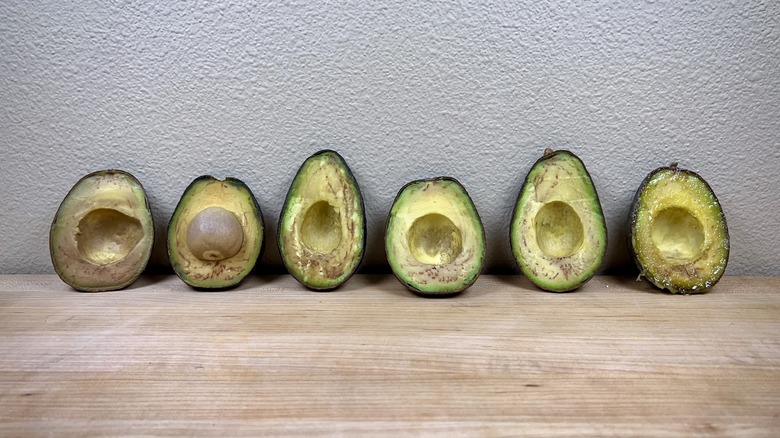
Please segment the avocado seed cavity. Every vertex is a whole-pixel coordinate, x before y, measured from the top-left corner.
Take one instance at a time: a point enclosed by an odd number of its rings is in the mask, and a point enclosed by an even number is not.
[[[537,244],[544,254],[550,257],[562,258],[575,254],[582,246],[584,239],[583,225],[578,214],[569,204],[559,201],[553,201],[542,206],[534,220]]]
[[[408,244],[412,257],[419,262],[428,265],[443,265],[452,262],[462,251],[462,237],[460,229],[448,218],[440,214],[434,213],[417,218],[409,229],[407,236]]]
[[[321,254],[328,254],[334,251],[340,244],[342,239],[340,213],[331,205],[325,201],[318,201],[311,206],[306,212],[302,221],[300,230],[302,242],[310,251]]]
[[[190,223],[187,232],[187,244],[190,251],[199,259],[207,261],[220,261],[235,256],[240,250],[243,244],[244,238],[243,228],[239,220],[233,212],[217,206],[212,206],[205,209],[196,214]]]
[[[142,239],[144,235],[143,228],[139,220],[112,209],[100,208],[91,211],[79,221],[75,237],[78,251],[84,259],[99,265],[108,265],[124,259]]]
[[[651,229],[651,235],[652,241],[661,256],[676,264],[683,264],[697,259],[703,253],[704,233],[701,222],[687,210],[679,207],[670,207],[660,211],[652,222]]]

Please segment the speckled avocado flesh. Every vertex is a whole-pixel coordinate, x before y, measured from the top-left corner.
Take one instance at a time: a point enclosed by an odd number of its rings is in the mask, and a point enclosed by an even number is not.
[[[280,216],[278,242],[281,258],[288,271],[298,281],[311,290],[331,290],[342,284],[356,271],[364,255],[366,230],[363,200],[357,183],[345,161],[339,154],[331,150],[325,150],[314,154],[302,164],[291,185]]]
[[[550,291],[559,292],[574,290],[589,280],[601,266],[606,249],[607,231],[603,213],[595,187],[582,161],[572,152],[546,150],[545,155],[536,162],[529,172],[517,199],[510,228],[510,243],[515,258],[523,273],[539,288]]]
[[[691,171],[680,169],[674,164],[656,169],[647,176],[639,188],[633,202],[630,217],[629,243],[640,274],[656,286],[674,293],[701,293],[707,291],[718,282],[724,273],[728,261],[730,242],[724,213],[713,191],[703,178]]]
[[[154,232],[152,216],[144,189],[138,180],[128,173],[118,170],[106,170],[87,175],[78,181],[63,200],[51,225],[49,242],[52,261],[55,270],[63,281],[75,289],[90,292],[122,289],[135,281],[145,268],[151,254]]]
[[[386,256],[395,276],[412,291],[422,295],[446,296],[459,293],[475,282],[481,271],[485,255],[485,239],[483,226],[477,210],[465,189],[458,181],[451,178],[442,177],[433,179],[413,181],[402,188],[395,199],[388,217],[385,238]]]
[[[240,180],[233,178],[219,180],[211,176],[202,176],[195,179],[184,192],[169,223],[167,243],[170,262],[177,275],[187,284],[193,287],[208,289],[221,289],[237,285],[252,271],[263,249],[264,225],[261,211],[250,189]]]

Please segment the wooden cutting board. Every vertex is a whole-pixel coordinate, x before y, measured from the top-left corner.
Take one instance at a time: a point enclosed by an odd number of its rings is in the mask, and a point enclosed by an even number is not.
[[[780,278],[727,277],[707,295],[677,296],[659,292],[646,283],[618,277],[597,277],[576,293],[560,294],[541,292],[520,276],[483,276],[466,292],[452,299],[424,299],[407,292],[392,276],[356,276],[337,292],[308,292],[287,276],[251,278],[234,291],[194,292],[173,276],[145,277],[127,290],[92,294],[72,291],[54,276],[0,276],[0,436],[134,435],[307,436],[447,436],[780,436]]]

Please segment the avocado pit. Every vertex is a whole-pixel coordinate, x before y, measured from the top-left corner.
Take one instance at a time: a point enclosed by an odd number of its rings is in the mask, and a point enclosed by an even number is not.
[[[240,250],[244,241],[244,233],[242,225],[234,213],[222,207],[213,206],[204,209],[194,216],[187,229],[187,244],[189,249],[198,259],[206,261],[221,261],[235,256]]]
[[[578,252],[584,241],[584,234],[582,222],[578,214],[569,204],[559,201],[553,201],[543,205],[536,215],[534,221],[538,246],[545,255],[556,258],[568,257]]]
[[[138,244],[144,237],[144,228],[139,220],[113,209],[107,208],[98,208],[89,212],[79,221],[75,237],[78,251],[83,258],[97,265],[108,265],[124,259]]]
[[[687,209],[680,207],[671,207],[662,210],[655,216],[651,226],[651,239],[659,254],[670,263],[677,264],[682,264],[690,262],[700,257],[703,251],[705,237],[701,222]]]
[[[412,258],[421,263],[431,265],[441,265],[450,263],[462,253],[462,237],[461,230],[446,216],[436,213],[425,215],[414,220],[407,234],[408,244]]]

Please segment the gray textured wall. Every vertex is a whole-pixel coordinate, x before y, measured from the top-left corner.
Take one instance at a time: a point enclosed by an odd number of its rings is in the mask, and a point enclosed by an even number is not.
[[[205,173],[243,178],[256,194],[273,233],[284,197],[298,165],[311,153],[322,148],[336,148],[347,159],[363,189],[368,214],[369,246],[364,268],[385,269],[382,240],[385,216],[398,189],[409,180],[440,175],[456,176],[470,192],[484,220],[489,244],[487,267],[492,273],[513,267],[507,236],[511,208],[526,172],[545,147],[570,148],[582,157],[596,182],[608,220],[610,243],[605,269],[612,271],[630,266],[625,243],[625,220],[635,188],[649,171],[672,160],[701,173],[713,187],[725,208],[733,241],[728,274],[780,274],[780,199],[780,1],[543,2],[526,0],[479,2],[272,2],[235,5],[227,1],[200,2],[14,1],[0,2],[0,203],[0,273],[51,273],[47,242],[50,221],[64,195],[83,174],[108,167],[132,171],[146,186],[158,225],[153,266],[165,267],[164,229],[181,194],[192,178]],[[281,267],[273,237],[261,263],[269,270]]]

